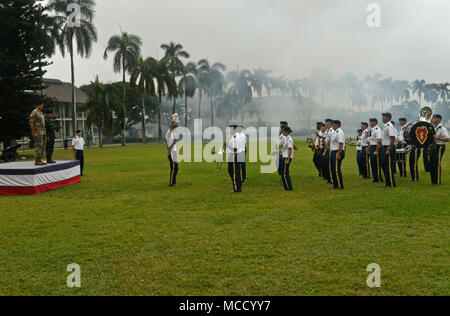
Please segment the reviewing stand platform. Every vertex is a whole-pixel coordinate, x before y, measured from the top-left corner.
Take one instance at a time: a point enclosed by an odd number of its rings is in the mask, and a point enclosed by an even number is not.
[[[39,194],[65,186],[81,182],[80,169],[80,165],[79,161],[61,161],[54,164],[50,164],[43,166],[35,166],[33,161],[27,162],[20,162],[4,163],[0,164],[0,195],[28,195]]]

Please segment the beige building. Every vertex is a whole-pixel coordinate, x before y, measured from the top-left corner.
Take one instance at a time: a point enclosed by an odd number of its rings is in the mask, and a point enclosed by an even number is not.
[[[70,142],[73,137],[72,120],[72,90],[71,83],[63,82],[57,79],[44,79],[44,84],[49,87],[42,92],[48,97],[56,100],[57,106],[53,108],[53,111],[55,120],[61,128],[56,134],[55,147],[62,147],[64,139],[68,139],[70,147]],[[81,110],[89,100],[87,94],[77,87],[75,87],[75,93],[76,107],[75,111],[76,115],[76,128],[82,131],[85,138],[87,141],[88,135],[93,136],[92,138],[93,144],[97,144],[98,140],[98,133],[92,126],[89,130],[86,121],[86,114]]]

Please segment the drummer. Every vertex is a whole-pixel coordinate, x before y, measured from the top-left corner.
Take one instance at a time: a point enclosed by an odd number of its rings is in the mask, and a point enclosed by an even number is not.
[[[404,135],[406,126],[407,126],[407,119],[405,118],[400,118],[399,121],[400,125],[400,129],[397,140],[396,147],[398,149],[405,149],[407,146]],[[407,177],[407,171],[406,166],[407,164],[406,153],[402,153],[398,155],[398,165],[400,173],[400,177]]]

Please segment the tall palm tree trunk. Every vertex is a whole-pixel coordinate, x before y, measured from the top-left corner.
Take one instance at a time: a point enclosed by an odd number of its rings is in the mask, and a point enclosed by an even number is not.
[[[199,97],[199,101],[198,114],[198,118],[201,119],[201,106],[202,96],[202,92],[200,88]]]
[[[147,142],[146,133],[146,124],[145,120],[146,116],[145,107],[145,98],[143,95],[142,100],[142,139],[144,146]]]
[[[210,98],[211,104],[211,126],[214,126],[214,114],[213,103],[213,99],[212,94]]]
[[[126,77],[125,64],[125,60],[124,57],[122,61],[123,81],[123,107],[122,130],[122,146],[125,146],[126,144],[125,130],[126,126],[126,91],[125,87]]]
[[[73,137],[75,137],[77,128],[76,123],[76,110],[75,89],[75,80],[74,67],[74,63],[73,46],[71,45],[70,44],[69,51],[71,63],[71,82],[72,88],[71,86],[72,92],[71,90],[72,104],[72,133]]]
[[[187,99],[187,95],[185,92],[185,126],[187,129],[188,125],[188,108]]]
[[[162,95],[162,91],[158,91],[159,98],[158,107],[158,129],[159,139],[159,143],[162,143],[162,128],[161,123],[162,125],[161,118],[161,111]]]

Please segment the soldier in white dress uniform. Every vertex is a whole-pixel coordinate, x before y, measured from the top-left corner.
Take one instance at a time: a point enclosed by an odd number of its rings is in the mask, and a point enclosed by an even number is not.
[[[432,122],[434,126],[435,130],[435,143],[431,146],[430,163],[430,171],[432,183],[434,185],[441,185],[442,183],[441,175],[442,163],[442,158],[445,152],[447,143],[450,142],[449,134],[446,128],[441,124],[442,118],[441,114],[437,114],[433,116]]]

